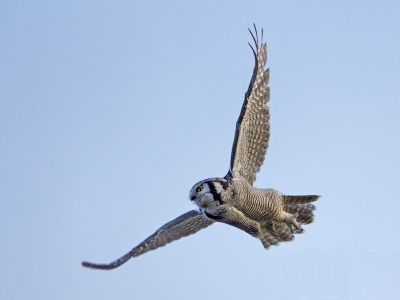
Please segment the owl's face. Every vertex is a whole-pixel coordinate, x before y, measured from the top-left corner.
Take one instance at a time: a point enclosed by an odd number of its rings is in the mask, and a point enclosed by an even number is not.
[[[222,194],[225,190],[228,185],[227,181],[224,179],[206,179],[195,184],[192,188],[189,195],[190,200],[196,203],[199,207],[204,209],[209,212],[213,211],[219,206],[224,204]]]
[[[200,207],[204,209],[211,209],[215,207],[214,198],[212,193],[211,192],[210,184],[212,184],[211,182],[207,181],[201,181],[193,186],[190,192],[189,196],[190,200],[194,202]]]

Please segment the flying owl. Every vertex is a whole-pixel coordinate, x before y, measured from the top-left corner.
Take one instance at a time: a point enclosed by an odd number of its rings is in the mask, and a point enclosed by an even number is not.
[[[236,124],[236,128],[228,173],[222,178],[211,178],[200,181],[193,186],[189,194],[189,198],[199,209],[187,212],[164,225],[137,246],[120,258],[108,264],[96,264],[82,261],[82,266],[98,269],[111,269],[116,268],[130,259],[152,250],[156,249],[181,238],[195,233],[217,222],[222,222],[242,230],[261,241],[265,249],[280,242],[292,241],[295,234],[304,232],[301,225],[313,222],[315,206],[311,203],[315,201],[320,197],[315,195],[301,196],[291,196],[285,195],[273,189],[261,189],[253,187],[256,176],[263,164],[270,136],[269,111],[267,104],[270,98],[269,77],[269,69],[265,69],[267,54],[266,43],[262,43],[262,33],[260,45],[258,41],[258,34],[254,25],[255,35],[249,30],[255,44],[255,51],[249,42],[255,58],[255,65],[248,89],[246,93],[239,117]]]

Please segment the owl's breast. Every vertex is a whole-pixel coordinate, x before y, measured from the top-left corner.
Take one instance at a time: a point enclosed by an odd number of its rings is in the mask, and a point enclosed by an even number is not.
[[[234,199],[233,203],[234,207],[240,211],[248,217],[254,220],[261,221],[268,219],[273,219],[277,217],[280,212],[283,208],[282,203],[282,195],[278,191],[271,189],[259,189],[252,186],[246,182],[239,181],[235,183]]]

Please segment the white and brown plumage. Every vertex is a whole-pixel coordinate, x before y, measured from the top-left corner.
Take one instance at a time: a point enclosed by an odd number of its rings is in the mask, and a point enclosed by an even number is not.
[[[255,43],[256,51],[252,48],[255,59],[255,65],[253,73],[237,123],[231,157],[230,167],[226,176],[222,178],[212,178],[200,181],[193,186],[188,197],[197,205],[199,209],[190,211],[164,225],[153,234],[125,255],[109,264],[95,264],[87,262],[82,262],[82,266],[99,269],[114,269],[132,258],[165,245],[182,237],[190,235],[217,222],[225,223],[236,227],[259,239],[266,249],[283,241],[290,241],[294,239],[294,234],[304,232],[300,225],[312,223],[315,207],[311,202],[316,201],[319,196],[312,195],[306,196],[288,196],[272,189],[259,189],[253,187],[256,175],[263,163],[268,145],[270,131],[268,102],[270,98],[270,90],[268,86],[269,76],[269,69],[265,70],[267,51],[265,42],[259,46],[257,30],[254,25],[256,36],[249,30]]]

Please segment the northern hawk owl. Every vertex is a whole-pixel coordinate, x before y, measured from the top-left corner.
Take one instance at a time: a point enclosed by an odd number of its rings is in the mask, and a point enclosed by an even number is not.
[[[255,58],[255,65],[249,86],[244,98],[244,102],[237,122],[228,173],[222,178],[211,178],[200,181],[193,186],[189,194],[189,198],[199,209],[187,212],[164,225],[137,246],[120,258],[108,264],[97,264],[86,262],[81,263],[86,267],[100,269],[114,269],[132,258],[165,245],[181,238],[195,233],[217,222],[225,223],[236,227],[261,240],[263,246],[267,249],[272,245],[277,245],[281,242],[294,240],[294,234],[303,232],[301,225],[313,222],[313,213],[315,206],[310,203],[317,200],[319,196],[314,195],[302,196],[292,196],[284,195],[273,189],[260,189],[252,186],[264,161],[270,135],[269,110],[267,103],[270,99],[269,76],[269,69],[265,69],[267,54],[266,42],[259,44],[257,30],[254,25],[255,35],[249,30],[254,41],[256,50],[249,43]]]

